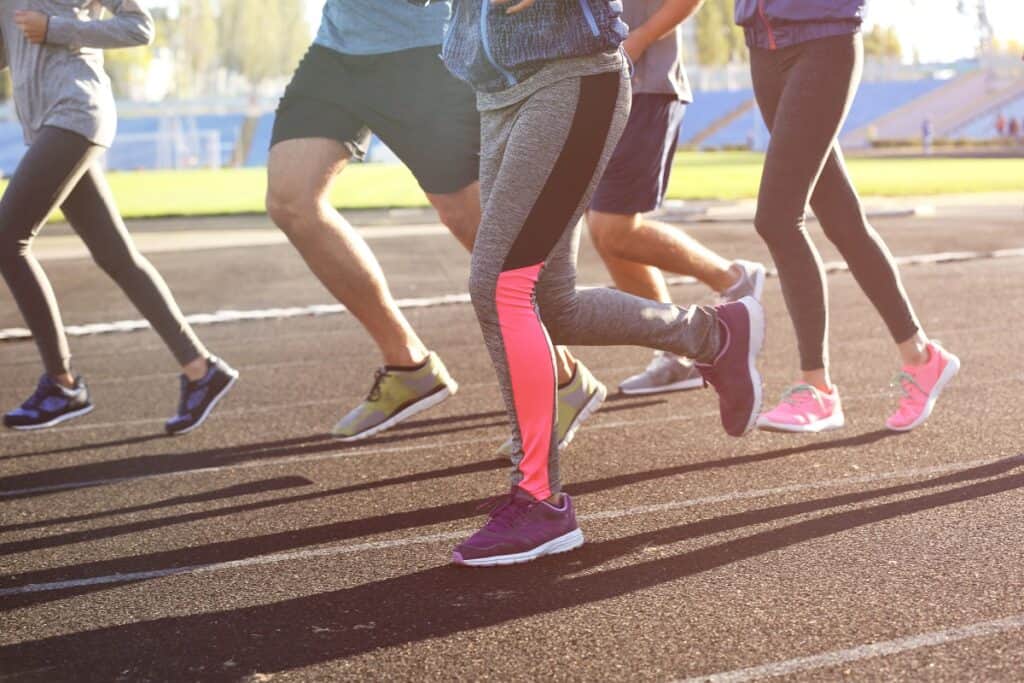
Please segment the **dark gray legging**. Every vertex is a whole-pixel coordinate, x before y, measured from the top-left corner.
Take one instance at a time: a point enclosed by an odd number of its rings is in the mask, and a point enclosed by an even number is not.
[[[56,300],[49,282],[30,249],[33,240],[52,211],[59,206],[98,264],[124,291],[165,342],[181,365],[208,354],[184,318],[162,278],[146,258],[137,251],[117,210],[98,161],[104,150],[73,132],[45,126],[24,155],[0,201],[0,269],[38,346],[47,374],[56,375],[70,371],[70,353]]]
[[[827,286],[821,259],[805,228],[804,215],[809,202],[828,239],[835,244],[862,289],[881,315],[896,343],[906,341],[920,329],[888,247],[867,221],[857,195],[847,175],[837,136],[859,84],[864,56],[860,33],[816,40],[777,50],[751,48],[751,69],[756,99],[771,134],[759,192],[755,226],[769,249],[777,267],[787,308],[795,326],[802,370],[826,368],[828,327]]]

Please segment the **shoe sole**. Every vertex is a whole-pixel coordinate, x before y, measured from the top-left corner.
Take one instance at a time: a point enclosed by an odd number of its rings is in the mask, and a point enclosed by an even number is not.
[[[565,553],[578,548],[584,544],[584,537],[581,529],[578,528],[570,532],[527,551],[520,553],[481,558],[463,559],[460,553],[453,551],[452,562],[461,566],[478,567],[511,565],[529,562],[544,556]]]
[[[364,431],[354,435],[348,436],[334,435],[337,440],[347,443],[364,440],[390,428],[415,415],[439,404],[456,393],[458,389],[457,383],[453,381],[440,390],[433,393],[421,400],[408,406],[386,420]]]
[[[704,384],[700,377],[695,379],[689,379],[657,387],[638,389],[624,389],[620,384],[619,392],[624,395],[634,396],[635,395],[649,395],[690,390],[703,388]]]
[[[46,429],[92,412],[94,409],[94,404],[89,404],[88,406],[68,413],[63,414],[45,423],[33,425],[27,425],[11,426],[8,428],[19,431],[32,431]]]
[[[750,323],[750,332],[748,340],[748,369],[751,379],[754,396],[754,400],[751,414],[743,431],[735,436],[742,436],[748,433],[754,426],[760,414],[763,398],[762,378],[756,366],[756,361],[763,348],[766,335],[766,322],[763,309],[758,301],[754,300],[755,305],[751,306],[746,299],[752,297],[745,297],[739,301],[747,310]]]
[[[923,412],[915,421],[904,427],[895,427],[886,425],[887,429],[896,432],[907,432],[912,430],[924,423],[930,417],[939,396],[947,384],[958,374],[961,364],[959,358],[952,354],[948,354],[950,359],[930,393]]]
[[[607,389],[604,384],[598,383],[598,388],[591,396],[581,411],[577,414],[563,438],[559,443],[558,447],[560,452],[570,445],[582,423],[591,417],[601,406],[607,398]]]
[[[757,423],[757,427],[762,431],[782,433],[817,433],[835,430],[845,427],[845,415],[841,413],[837,420],[834,416],[825,420],[821,420],[811,425],[791,425],[783,423],[778,423],[758,418]]]
[[[213,399],[194,424],[182,430],[167,432],[168,436],[180,436],[191,432],[200,427],[204,423],[220,400],[233,388],[239,377],[239,373],[236,372],[229,381]]]

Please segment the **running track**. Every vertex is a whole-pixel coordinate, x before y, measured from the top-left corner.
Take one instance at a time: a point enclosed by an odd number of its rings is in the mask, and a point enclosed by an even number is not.
[[[461,303],[468,261],[452,240],[428,229],[400,232],[373,240],[397,296],[423,303],[452,294],[456,303],[409,309],[413,322],[462,383],[459,395],[421,418],[361,446],[343,447],[323,435],[335,418],[367,391],[375,355],[351,317],[337,314],[214,324],[198,328],[210,347],[240,368],[244,379],[204,429],[175,441],[158,436],[162,420],[175,404],[176,383],[170,358],[149,330],[74,337],[77,365],[90,379],[99,408],[85,419],[48,433],[0,436],[0,680],[322,680],[359,679],[757,680],[779,675],[789,680],[1019,680],[1024,667],[1024,416],[1019,345],[1024,334],[1024,254],[1024,198],[1014,205],[944,207],[935,216],[879,219],[876,224],[900,258],[961,251],[956,261],[907,265],[903,279],[933,335],[961,355],[965,368],[928,426],[906,436],[879,431],[889,403],[887,382],[895,369],[881,324],[846,273],[830,275],[835,376],[845,398],[849,424],[843,432],[800,438],[758,433],[737,441],[722,435],[710,391],[609,402],[580,432],[563,462],[567,488],[576,498],[589,543],[577,552],[513,568],[467,571],[446,565],[451,545],[480,524],[475,508],[504,486],[505,464],[493,455],[505,434],[495,382],[470,308]],[[298,307],[330,302],[288,247],[246,235],[239,246],[171,252],[154,248],[153,258],[188,313]],[[136,313],[90,263],[66,253],[45,263],[72,324],[133,320]],[[763,365],[770,399],[791,379],[795,357],[776,279],[766,288],[770,341]],[[30,342],[0,343],[0,401],[5,407],[23,398],[39,372]],[[716,222],[693,226],[692,233],[729,256],[768,257],[747,223]],[[647,352],[631,349],[579,349],[579,356],[611,386],[648,360]],[[580,258],[583,284],[606,279],[589,246]],[[165,224],[138,227],[153,243],[184,238]],[[0,329],[21,326],[7,295],[0,299]],[[707,297],[699,286],[672,287],[679,302]],[[224,221],[223,230],[262,230],[263,221]]]

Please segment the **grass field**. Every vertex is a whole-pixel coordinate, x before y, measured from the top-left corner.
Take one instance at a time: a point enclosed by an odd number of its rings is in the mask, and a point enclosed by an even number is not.
[[[266,170],[256,168],[188,171],[150,171],[110,174],[110,182],[126,218],[177,215],[229,214],[263,212]],[[1024,159],[1002,158],[989,159],[959,158],[856,158],[848,160],[851,173],[861,194],[867,196],[900,196],[1009,191],[1020,191],[1024,185]],[[710,199],[731,200],[755,197],[760,177],[763,155],[747,152],[682,152],[677,155],[668,195],[675,199]],[[423,206],[427,203],[411,175],[402,165],[358,164],[346,170],[332,192],[333,203],[344,209]]]

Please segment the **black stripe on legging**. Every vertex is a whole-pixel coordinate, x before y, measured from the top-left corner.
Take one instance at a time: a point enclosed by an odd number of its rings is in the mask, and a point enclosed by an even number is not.
[[[594,174],[606,145],[620,86],[620,73],[616,71],[581,78],[580,93],[569,134],[545,184],[504,262],[503,270],[512,270],[540,263],[547,257],[567,229]]]

